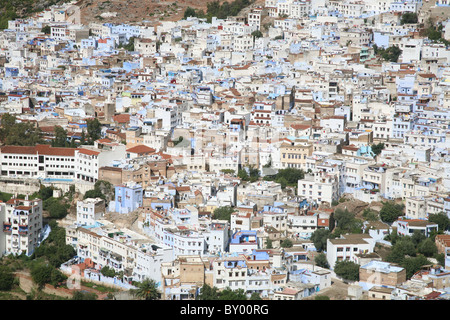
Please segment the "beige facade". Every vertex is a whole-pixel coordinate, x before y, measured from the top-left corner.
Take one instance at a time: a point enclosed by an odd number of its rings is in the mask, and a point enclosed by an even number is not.
[[[399,267],[393,265],[389,263],[378,261],[372,261],[372,262],[360,268],[360,281],[381,286],[396,286],[406,281],[406,269]]]
[[[368,290],[368,300],[391,300],[391,296],[393,289],[394,288],[389,288],[376,286]]]
[[[283,143],[280,148],[280,156],[281,164],[282,168],[289,168],[306,169],[306,158],[312,155],[313,149],[312,144],[305,144],[291,145],[287,143]]]

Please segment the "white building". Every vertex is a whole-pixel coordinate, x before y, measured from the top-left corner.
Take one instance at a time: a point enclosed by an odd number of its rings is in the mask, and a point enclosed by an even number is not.
[[[329,264],[331,269],[333,269],[337,261],[345,261],[343,260],[351,261],[356,263],[358,261],[354,254],[368,253],[372,253],[375,245],[375,241],[370,235],[366,234],[348,234],[344,235],[337,239],[327,239],[327,248],[326,252],[327,260]]]
[[[42,239],[40,234],[43,230],[42,213],[42,201],[39,199],[30,200],[12,199],[7,202],[0,204],[0,220],[3,226],[0,232],[0,257],[4,254],[11,254],[18,255],[22,254],[31,255],[39,244]]]
[[[318,203],[327,202],[331,204],[333,200],[338,200],[340,195],[339,188],[339,175],[335,173],[318,172],[313,175],[306,175],[305,178],[298,181],[298,195],[307,199]]]
[[[172,261],[172,249],[162,244],[157,243],[146,237],[127,229],[118,229],[109,222],[104,220],[99,220],[98,226],[89,228],[83,227],[77,228],[76,236],[77,238],[77,255],[81,260],[90,259],[95,269],[99,270],[106,266],[112,268],[117,272],[123,271],[126,281],[141,281],[147,278],[153,279],[157,282],[161,282],[161,263]]]
[[[88,198],[77,202],[77,224],[87,226],[94,225],[96,220],[100,220],[105,212],[105,203],[103,199],[99,198]]]

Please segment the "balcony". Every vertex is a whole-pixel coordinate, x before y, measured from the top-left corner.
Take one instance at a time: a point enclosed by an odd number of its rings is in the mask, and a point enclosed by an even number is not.
[[[29,226],[19,225],[19,227],[18,231],[20,235],[27,235],[29,230],[28,227]]]
[[[4,221],[3,226],[3,232],[8,233],[6,234],[11,234],[12,228],[12,227],[11,223],[5,223]]]

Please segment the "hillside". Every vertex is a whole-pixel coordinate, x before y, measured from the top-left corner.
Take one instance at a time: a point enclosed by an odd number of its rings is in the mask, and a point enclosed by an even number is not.
[[[80,0],[74,4],[80,9],[80,23],[87,25],[92,22],[105,23],[135,23],[145,21],[153,22],[164,21],[177,21],[183,18],[185,10],[189,7],[197,10],[201,10],[206,13],[208,4],[217,0],[204,0],[205,1],[188,0],[179,0],[177,1],[169,0],[85,0]],[[18,18],[26,18],[34,13],[39,12],[53,5],[69,2],[68,0],[0,0],[0,29],[7,28],[8,20],[12,20]],[[250,7],[264,5],[264,0],[255,0]],[[249,8],[245,8],[242,12],[247,13]],[[225,0],[218,0],[221,5]],[[234,1],[228,1],[229,4]]]
[[[93,22],[128,23],[134,23],[144,21],[158,21],[162,20],[169,21],[176,21],[182,19],[186,8],[189,7],[205,10],[208,2],[212,2],[213,0],[200,1],[190,0],[171,1],[149,0],[128,0],[124,6],[124,0],[82,0],[78,2],[81,12],[81,23],[86,25]]]
[[[162,21],[177,21],[183,18],[185,11],[188,7],[206,12],[208,4],[216,0],[206,0],[202,1],[190,0],[168,1],[160,0],[131,0],[127,1],[125,6],[123,0],[81,0],[76,4],[80,6],[81,14],[81,23],[86,24],[93,22],[128,23],[133,23],[145,21],[155,22]],[[257,0],[251,5],[263,5],[265,0]],[[224,0],[218,0],[219,4],[225,2]]]

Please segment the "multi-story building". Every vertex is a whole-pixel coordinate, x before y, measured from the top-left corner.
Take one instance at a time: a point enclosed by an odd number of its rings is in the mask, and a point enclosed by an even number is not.
[[[105,203],[103,199],[99,198],[88,198],[83,200],[77,201],[77,224],[87,226],[95,224],[95,221],[101,219],[105,211]]]
[[[3,225],[0,235],[0,256],[4,254],[11,254],[18,255],[22,254],[31,255],[39,244],[42,239],[43,226],[42,215],[42,200],[38,199],[29,200],[25,199],[12,199],[0,205],[0,219]]]
[[[311,144],[305,143],[296,143],[298,144],[293,143],[289,144],[290,143],[283,143],[280,147],[280,154],[281,168],[293,168],[302,169],[306,171],[306,158],[312,155],[313,147]]]
[[[230,241],[229,250],[230,253],[235,253],[250,254],[254,250],[258,249],[258,240],[257,231],[251,230],[241,230],[235,232],[232,236]]]
[[[64,179],[68,181],[79,180],[94,182],[98,181],[98,171],[100,166],[104,166],[110,164],[113,160],[123,158],[125,153],[125,146],[118,144],[110,149],[99,149],[94,147],[86,146],[78,148],[69,148],[51,147],[50,145],[22,146],[3,146],[0,148],[1,162],[1,174],[3,177],[16,178],[53,179]]]
[[[161,282],[161,263],[172,261],[172,249],[162,244],[157,243],[146,237],[126,229],[118,229],[106,221],[100,220],[95,227],[78,227],[76,234],[77,255],[81,261],[89,258],[94,268],[99,270],[106,266],[112,268],[117,272],[123,271],[126,281],[141,281],[147,278],[153,279],[157,282]]]
[[[370,235],[366,234],[348,234],[336,239],[327,239],[327,260],[332,270],[333,269],[337,261],[350,261],[356,263],[357,259],[356,254],[365,253],[372,253],[375,245],[375,241]]]
[[[327,202],[331,204],[334,200],[338,200],[340,195],[339,188],[339,174],[330,172],[330,173],[321,171],[310,175],[306,175],[305,178],[298,181],[298,196],[304,197],[309,201],[318,203]]]
[[[115,204],[114,211],[120,213],[128,213],[133,211],[137,209],[143,205],[143,191],[142,186],[136,183],[131,182],[121,185],[115,186]]]
[[[35,146],[3,146],[0,148],[1,164],[1,176],[13,178],[48,178],[71,179],[76,178],[76,169],[75,154],[77,149],[73,148],[58,148],[47,145],[37,145]]]
[[[394,287],[401,284],[406,281],[406,269],[398,266],[393,265],[387,262],[373,260],[367,264],[360,266],[359,272],[359,276],[360,282],[364,282],[368,289],[373,286],[385,286]]]
[[[426,220],[418,219],[400,219],[396,221],[397,227],[397,234],[404,236],[412,236],[413,233],[417,231],[423,234],[428,238],[433,232],[437,232],[438,228],[438,224],[430,222]]]
[[[313,232],[317,230],[318,226],[319,213],[310,212],[310,214],[294,215],[288,215],[288,231],[295,236],[301,238],[305,239],[309,239]]]
[[[208,272],[209,263],[197,255],[186,255],[184,256],[180,256],[172,261],[162,263],[161,267],[162,281],[162,299],[167,300],[191,300],[195,299],[197,291],[206,283],[213,287],[211,277]]]

